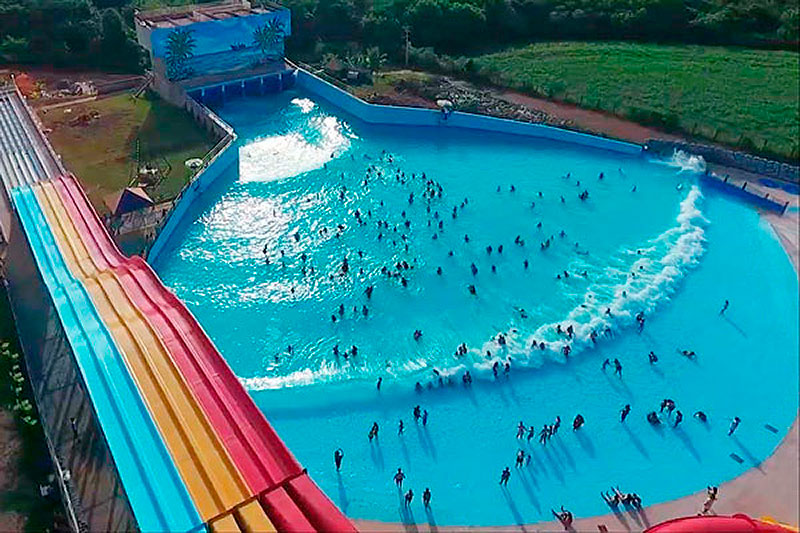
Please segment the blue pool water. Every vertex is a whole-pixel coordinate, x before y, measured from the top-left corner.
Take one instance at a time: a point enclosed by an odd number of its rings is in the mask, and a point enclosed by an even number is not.
[[[240,165],[227,171],[192,208],[155,265],[165,282],[186,302],[297,457],[332,499],[351,517],[392,521],[433,521],[441,525],[527,523],[551,519],[550,508],[565,505],[579,517],[608,512],[598,493],[613,484],[642,495],[646,505],[675,498],[739,475],[768,456],[790,427],[798,409],[798,282],[792,266],[768,225],[750,207],[700,188],[692,170],[676,164],[542,140],[429,128],[368,126],[309,95],[291,91],[271,98],[235,100],[218,111],[240,133]],[[561,416],[562,427],[547,445],[514,439],[519,421],[539,428]],[[674,415],[655,429],[644,418],[665,398],[674,399],[685,418],[673,429]],[[417,497],[406,511],[391,477],[400,466]],[[624,376],[600,368],[605,358],[621,360]],[[506,465],[513,469],[507,492],[498,488],[499,474]],[[430,412],[427,427],[413,421],[415,404]],[[340,446],[346,453],[341,474],[333,467],[333,451]],[[528,467],[513,467],[518,448],[532,456]],[[425,512],[420,501],[425,486],[433,491],[432,510]],[[734,437],[727,437],[728,424],[735,415],[743,420]],[[380,424],[379,438],[371,443],[366,436],[373,422]],[[587,422],[575,433],[570,422],[580,412]],[[558,324],[575,328],[572,339],[555,332]],[[645,327],[638,333],[633,316],[644,311]],[[627,403],[633,409],[623,425],[618,412]],[[699,409],[709,414],[707,425],[691,417]],[[475,379],[469,388],[460,383],[466,369]],[[683,357],[679,350],[695,350],[697,359]],[[724,316],[718,314],[726,298],[732,303]],[[660,359],[654,366],[647,361],[651,349]],[[501,362],[499,378],[493,378],[493,362]],[[466,355],[454,355],[461,342],[467,345]],[[345,358],[344,352],[355,344],[358,354]],[[510,360],[510,373],[505,377],[501,364]]]

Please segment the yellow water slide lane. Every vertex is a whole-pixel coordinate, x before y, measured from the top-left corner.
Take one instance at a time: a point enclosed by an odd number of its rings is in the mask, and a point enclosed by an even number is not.
[[[208,521],[214,517],[221,517],[210,526],[215,530],[241,529],[247,531],[261,531],[275,529],[256,500],[236,509],[235,517],[223,515],[251,496],[248,488],[172,360],[165,345],[146,318],[124,291],[119,279],[111,271],[101,271],[94,262],[52,184],[46,182],[36,186],[36,194],[68,267],[84,284],[94,304],[120,349],[182,477],[202,519]]]

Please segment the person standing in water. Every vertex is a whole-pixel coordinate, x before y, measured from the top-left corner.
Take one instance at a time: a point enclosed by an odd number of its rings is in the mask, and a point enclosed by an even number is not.
[[[729,426],[728,436],[730,436],[735,432],[739,425],[741,421],[741,420],[737,415],[732,421],[730,427]]]
[[[505,467],[501,474],[500,483],[502,485],[506,487],[511,474],[511,471],[509,467]]]
[[[341,448],[338,448],[334,453],[334,459],[337,472],[340,471],[341,466],[344,455],[344,454]]]
[[[430,506],[431,497],[431,493],[430,489],[426,487],[423,493],[423,503],[425,508],[429,508]]]
[[[723,315],[725,313],[729,306],[729,300],[726,299],[723,305],[723,306],[719,312],[719,315]]]
[[[405,479],[405,475],[400,467],[398,467],[397,471],[394,476],[393,478],[395,483],[399,490],[402,488],[403,480]]]
[[[626,404],[622,410],[621,411],[620,422],[624,422],[631,410],[631,408],[630,404]]]

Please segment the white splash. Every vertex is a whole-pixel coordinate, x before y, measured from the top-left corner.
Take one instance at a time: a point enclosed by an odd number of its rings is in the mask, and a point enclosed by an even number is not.
[[[244,181],[272,181],[300,174],[321,168],[328,162],[344,153],[350,147],[350,136],[341,122],[334,117],[323,117],[309,121],[310,131],[304,132],[289,132],[283,135],[276,135],[262,138],[249,143],[240,148],[240,179]]]
[[[679,168],[681,172],[686,171],[702,173],[706,172],[706,163],[704,157],[685,153],[684,151],[675,149],[670,159],[665,162],[672,167]]]

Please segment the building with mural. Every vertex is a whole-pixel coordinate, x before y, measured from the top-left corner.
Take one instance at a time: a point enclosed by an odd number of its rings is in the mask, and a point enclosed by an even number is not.
[[[291,32],[291,17],[288,9],[272,2],[262,1],[257,4],[239,0],[238,1],[185,6],[136,13],[135,19],[138,42],[150,53],[156,89],[163,94],[170,92],[170,85],[176,85],[184,90],[223,82],[233,79],[241,79],[284,70],[284,42]]]

